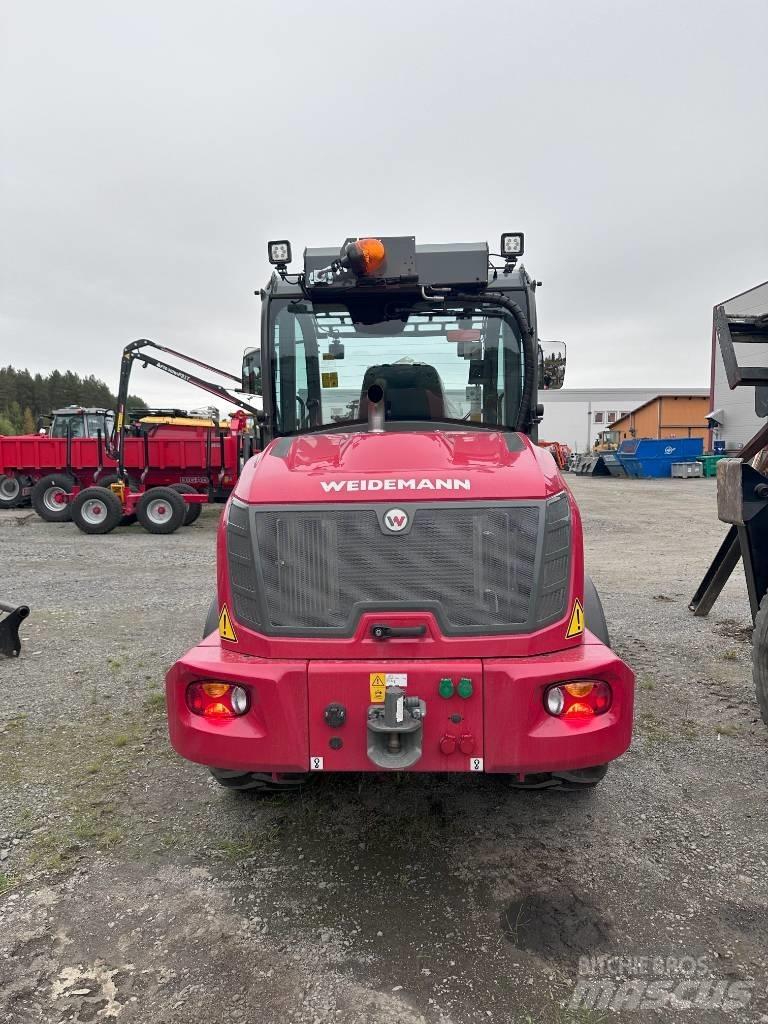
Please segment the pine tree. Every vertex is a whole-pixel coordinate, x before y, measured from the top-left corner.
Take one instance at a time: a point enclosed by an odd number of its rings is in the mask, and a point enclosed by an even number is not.
[[[23,411],[22,424],[22,433],[27,434],[32,434],[36,432],[35,427],[36,422],[30,407],[26,406]]]
[[[45,376],[38,373],[33,376],[26,369],[18,370],[9,365],[0,368],[0,435],[10,435],[25,432],[34,432],[38,418],[66,405],[75,404],[90,407],[113,409],[117,400],[106,383],[93,375],[83,378],[71,371],[61,372],[55,369]],[[147,409],[146,404],[140,397],[133,395],[128,397],[127,404],[129,409]]]

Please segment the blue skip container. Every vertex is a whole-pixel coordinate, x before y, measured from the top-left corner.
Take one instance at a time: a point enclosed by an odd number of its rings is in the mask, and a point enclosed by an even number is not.
[[[617,455],[628,476],[639,478],[671,478],[671,465],[675,463],[696,461],[703,453],[703,438],[681,438],[659,439],[642,438],[621,441]]]

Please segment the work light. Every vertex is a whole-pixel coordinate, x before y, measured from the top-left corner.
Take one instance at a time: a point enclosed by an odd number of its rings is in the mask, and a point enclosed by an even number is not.
[[[524,233],[505,233],[501,235],[501,255],[510,258],[514,258],[522,255],[524,251]]]
[[[268,241],[268,254],[269,262],[276,265],[287,264],[291,262],[291,246],[289,240]]]

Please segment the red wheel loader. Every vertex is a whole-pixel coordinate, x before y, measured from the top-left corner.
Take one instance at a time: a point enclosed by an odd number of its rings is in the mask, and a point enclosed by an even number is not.
[[[291,275],[289,242],[268,243],[273,275],[262,295],[261,346],[245,353],[243,389],[263,396],[263,449],[246,464],[223,516],[218,538],[218,588],[202,641],[171,667],[166,680],[170,738],[178,754],[209,767],[217,780],[228,789],[272,791],[296,789],[316,772],[501,772],[517,787],[593,787],[631,741],[634,674],[611,649],[600,601],[584,571],[581,523],[577,507],[551,454],[534,444],[542,411],[536,396],[545,356],[537,336],[536,285],[519,262],[524,236],[504,234],[499,255],[483,244],[416,245],[413,237],[350,238],[339,248],[306,248],[301,273]]]

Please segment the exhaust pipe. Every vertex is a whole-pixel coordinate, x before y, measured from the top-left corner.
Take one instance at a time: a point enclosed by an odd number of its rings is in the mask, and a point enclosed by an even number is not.
[[[384,432],[385,417],[384,396],[384,391],[380,385],[374,383],[369,388],[367,392],[368,406],[368,422],[369,432],[374,433],[380,433]]]

